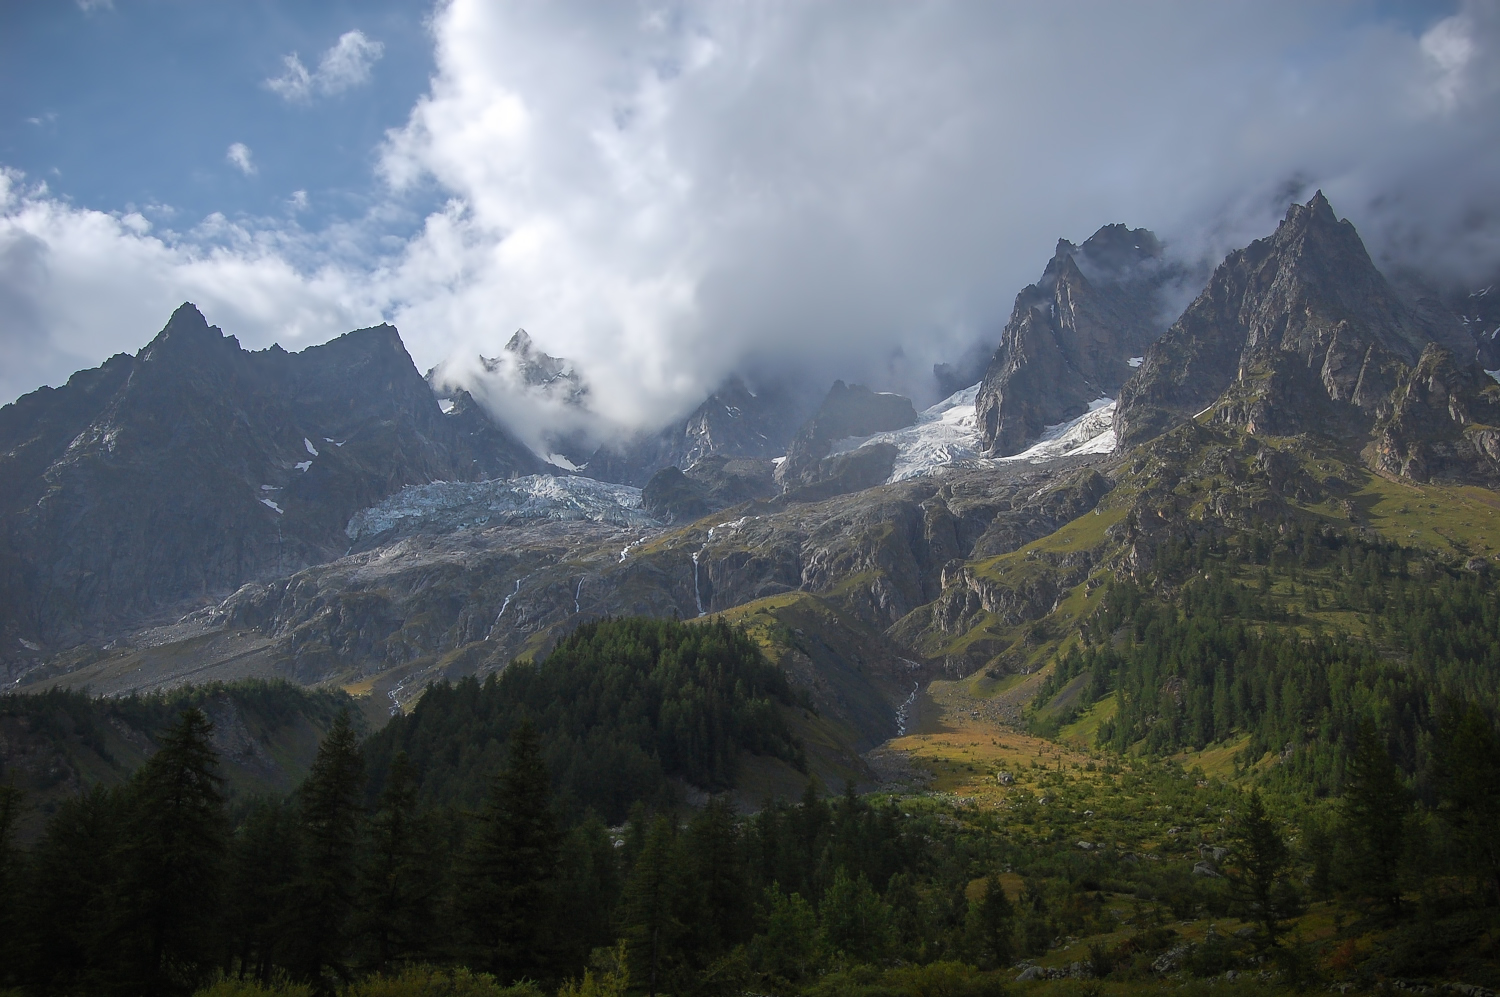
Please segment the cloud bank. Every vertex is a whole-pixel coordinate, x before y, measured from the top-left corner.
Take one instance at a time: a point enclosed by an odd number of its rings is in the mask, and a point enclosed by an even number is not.
[[[412,235],[392,241],[377,210],[330,233],[305,234],[286,221],[210,220],[188,233],[158,232],[141,216],[81,209],[9,174],[0,222],[0,303],[16,327],[4,332],[5,380],[6,397],[119,349],[136,349],[184,297],[249,344],[298,347],[383,318],[396,322],[421,367],[452,358],[451,369],[473,371],[521,326],[549,353],[573,359],[590,384],[596,430],[660,424],[688,409],[732,371],[792,372],[823,383],[837,375],[923,396],[931,392],[930,365],[997,338],[1017,289],[1037,277],[1058,236],[1079,242],[1108,221],[1154,228],[1181,257],[1206,261],[1271,230],[1289,200],[1319,187],[1358,225],[1379,262],[1455,283],[1485,281],[1500,268],[1500,14],[1480,1],[1418,26],[1383,20],[1372,8],[1291,3],[998,5],[881,3],[496,4],[451,0],[431,20],[437,67],[428,92],[376,153],[381,197],[394,206],[436,191],[445,201]],[[324,93],[349,32],[312,73],[288,66],[284,96]],[[520,399],[505,407],[540,446],[550,414]],[[365,258],[337,251],[347,241],[383,247]]]

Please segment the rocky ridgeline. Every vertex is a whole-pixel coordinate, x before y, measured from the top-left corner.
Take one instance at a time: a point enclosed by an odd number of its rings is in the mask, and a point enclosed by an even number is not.
[[[349,547],[343,530],[351,517],[411,483],[509,477],[543,471],[546,466],[463,395],[445,416],[390,325],[357,331],[293,355],[278,348],[249,353],[185,304],[146,348],[74,375],[61,389],[43,388],[0,410],[0,660],[29,652],[23,641],[50,649],[218,597],[252,578],[276,576],[336,557]]]

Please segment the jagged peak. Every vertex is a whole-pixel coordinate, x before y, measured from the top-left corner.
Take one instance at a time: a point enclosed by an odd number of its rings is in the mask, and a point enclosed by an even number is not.
[[[197,353],[205,349],[212,349],[226,342],[231,343],[238,350],[238,340],[234,337],[226,337],[218,327],[210,325],[199,309],[192,302],[184,302],[173,313],[163,328],[139,354],[142,361],[160,360],[168,357]]]
[[[1329,201],[1319,188],[1306,204],[1290,203],[1283,223],[1293,223],[1300,222],[1330,225],[1338,225],[1339,221]]]

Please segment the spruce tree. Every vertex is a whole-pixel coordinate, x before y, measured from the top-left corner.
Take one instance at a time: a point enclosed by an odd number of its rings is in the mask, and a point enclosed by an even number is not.
[[[300,885],[301,838],[297,811],[289,802],[261,801],[252,808],[231,842],[225,916],[230,959],[241,977],[249,976],[264,986],[271,985],[276,967],[294,954],[297,891]]]
[[[1393,914],[1400,910],[1401,898],[1401,866],[1406,844],[1406,822],[1409,806],[1408,796],[1395,763],[1386,748],[1385,740],[1372,725],[1364,724],[1359,729],[1355,750],[1347,766],[1346,785],[1341,804],[1341,838],[1346,850],[1349,884],[1356,894],[1380,905]]]
[[[637,978],[637,985],[645,988],[649,997],[655,997],[677,962],[683,926],[679,917],[679,844],[675,829],[667,817],[658,815],[652,822],[642,849],[629,878],[623,903],[624,933],[629,946],[629,966]]]
[[[969,925],[971,936],[981,958],[981,964],[1002,968],[1009,965],[1013,959],[1015,911],[998,876],[993,872],[986,878],[983,897],[970,902]]]
[[[459,903],[472,955],[489,971],[506,981],[547,978],[553,961],[547,930],[558,862],[558,828],[551,801],[550,777],[542,759],[539,737],[529,720],[524,720],[510,737],[508,767],[496,780],[467,853],[467,873]]]
[[[211,968],[216,954],[219,903],[228,833],[216,753],[211,744],[212,724],[201,710],[189,708],[162,737],[161,746],[134,777],[122,864],[125,878],[119,907],[122,968],[131,986],[147,993],[190,992]]]
[[[20,960],[19,931],[19,914],[21,898],[22,872],[20,855],[14,846],[14,833],[23,803],[23,792],[12,785],[0,786],[0,988],[19,984]]]
[[[1459,704],[1448,709],[1442,725],[1437,752],[1437,777],[1440,815],[1451,830],[1465,873],[1480,881],[1487,905],[1500,901],[1500,739],[1490,718],[1480,707],[1470,704]]]
[[[702,959],[706,959],[748,938],[752,925],[745,900],[747,888],[743,849],[733,806],[727,798],[717,797],[710,800],[693,818],[688,827],[686,846],[688,864],[693,876],[694,916],[691,921],[689,950]]]
[[[360,803],[363,793],[363,762],[347,711],[341,711],[322,741],[310,773],[298,791],[302,842],[302,867],[295,888],[294,928],[289,941],[292,947],[291,968],[301,978],[313,983],[320,992],[330,992],[337,981],[347,982],[351,976],[347,961],[357,884],[357,847],[362,813]]]
[[[1225,870],[1231,893],[1244,918],[1258,926],[1257,947],[1265,951],[1276,946],[1285,921],[1299,912],[1300,906],[1296,892],[1287,878],[1290,861],[1290,853],[1276,823],[1266,810],[1259,792],[1253,789],[1242,810],[1235,815],[1231,827],[1230,861]]]
[[[392,761],[376,812],[371,820],[368,846],[362,876],[359,932],[368,943],[368,966],[379,973],[394,961],[418,959],[426,953],[440,884],[432,851],[432,829],[428,820],[416,808],[416,781],[405,752],[398,752]]]

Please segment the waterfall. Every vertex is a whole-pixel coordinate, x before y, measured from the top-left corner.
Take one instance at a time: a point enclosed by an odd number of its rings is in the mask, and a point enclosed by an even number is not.
[[[910,718],[910,712],[916,701],[920,688],[920,683],[915,682],[912,692],[899,708],[896,713],[896,718],[898,729],[898,736],[904,736],[907,732],[907,725]]]
[[[714,528],[710,528],[704,544],[700,550],[692,554],[694,589],[695,600],[699,618],[707,614],[701,598],[700,585],[700,557],[707,549],[714,535]]]
[[[499,623],[509,605],[513,598],[518,592],[521,585],[521,579],[518,579],[512,592],[506,596],[492,626],[484,639],[489,640],[494,629]]]

